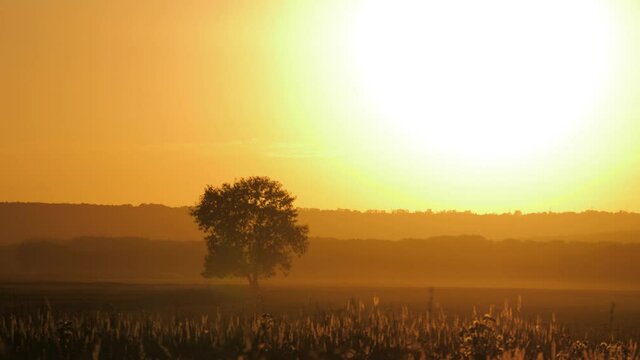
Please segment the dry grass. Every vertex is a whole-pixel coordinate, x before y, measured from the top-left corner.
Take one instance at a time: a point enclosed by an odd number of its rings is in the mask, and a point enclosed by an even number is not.
[[[480,359],[493,358],[516,359],[579,359],[635,359],[640,357],[636,341],[617,342],[611,337],[596,342],[571,338],[554,319],[544,324],[540,321],[526,322],[520,315],[520,307],[513,308],[506,305],[499,313],[474,314],[474,319],[466,321],[456,317],[448,317],[442,312],[413,312],[405,306],[397,311],[380,307],[380,299],[374,298],[367,302],[352,299],[341,309],[317,309],[312,312],[301,310],[295,315],[278,316],[221,312],[211,316],[173,318],[163,313],[126,312],[81,312],[66,314],[58,313],[45,306],[32,313],[5,313],[0,319],[0,358],[13,359],[290,359]]]

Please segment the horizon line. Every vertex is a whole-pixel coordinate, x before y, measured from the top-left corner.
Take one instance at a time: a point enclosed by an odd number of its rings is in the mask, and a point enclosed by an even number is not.
[[[329,209],[325,208],[305,207],[297,207],[298,210],[307,211],[322,211],[349,212],[365,214],[376,214],[399,215],[405,214],[422,215],[455,214],[462,214],[482,216],[487,215],[499,216],[501,215],[524,216],[530,215],[575,214],[601,213],[612,214],[619,214],[640,215],[640,212],[625,210],[612,211],[592,209],[556,211],[548,210],[549,211],[527,212],[518,209],[506,212],[478,212],[467,209],[463,210],[451,209],[438,209],[410,210],[402,208],[378,209],[364,209],[335,208]],[[174,209],[189,208],[192,206],[186,205],[175,206],[158,203],[140,203],[136,204],[128,203],[112,204],[81,202],[55,202],[33,201],[0,201],[0,205],[10,204],[43,205],[74,205],[78,206],[85,205],[94,206],[131,207],[159,206]]]

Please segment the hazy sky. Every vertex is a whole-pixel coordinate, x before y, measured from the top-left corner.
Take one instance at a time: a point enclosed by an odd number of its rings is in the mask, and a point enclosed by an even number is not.
[[[296,196],[301,207],[370,209],[467,209],[482,212],[603,209],[640,211],[640,2],[629,0],[452,1],[448,2],[315,1],[93,0],[0,0],[0,201],[194,204],[206,184],[219,184],[241,176],[266,175],[279,180]]]

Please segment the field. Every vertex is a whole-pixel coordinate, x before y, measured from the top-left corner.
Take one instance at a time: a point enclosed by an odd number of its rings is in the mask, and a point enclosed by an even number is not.
[[[480,358],[493,357],[538,358],[638,358],[636,340],[640,334],[640,291],[440,288],[267,287],[258,296],[243,285],[138,285],[107,283],[6,283],[0,285],[0,333],[2,358],[80,359],[85,358],[131,359],[262,358],[380,359],[393,358]]]

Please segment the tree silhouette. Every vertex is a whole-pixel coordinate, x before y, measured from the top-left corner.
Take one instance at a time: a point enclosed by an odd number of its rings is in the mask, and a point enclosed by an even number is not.
[[[275,275],[277,270],[287,274],[290,269],[293,254],[300,256],[308,249],[308,226],[296,224],[297,211],[293,204],[295,197],[288,193],[279,182],[272,180],[267,177],[250,177],[241,179],[232,184],[224,183],[219,187],[207,186],[197,205],[191,212],[200,229],[204,232],[208,250],[202,275],[207,278],[246,277],[254,290],[259,288],[259,278],[265,278]]]

